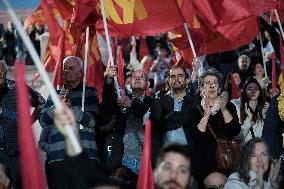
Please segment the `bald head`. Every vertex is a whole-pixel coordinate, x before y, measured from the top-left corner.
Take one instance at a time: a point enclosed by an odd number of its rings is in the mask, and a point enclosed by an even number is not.
[[[214,172],[210,174],[205,178],[204,182],[205,188],[216,187],[220,187],[218,188],[223,189],[225,184],[227,180],[227,177],[223,174],[218,172]]]

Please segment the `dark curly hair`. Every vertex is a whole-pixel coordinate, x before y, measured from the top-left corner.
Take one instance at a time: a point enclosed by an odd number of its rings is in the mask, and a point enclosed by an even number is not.
[[[241,100],[240,111],[240,123],[243,124],[245,119],[246,119],[245,107],[245,103],[249,104],[249,99],[246,93],[247,86],[251,83],[255,83],[258,86],[259,90],[259,95],[255,111],[254,112],[251,108],[251,111],[253,115],[252,119],[253,123],[256,123],[257,120],[262,120],[263,118],[262,114],[262,110],[264,106],[265,102],[264,101],[264,96],[259,83],[255,78],[251,77],[247,79],[244,85],[242,94],[241,95],[240,102]]]

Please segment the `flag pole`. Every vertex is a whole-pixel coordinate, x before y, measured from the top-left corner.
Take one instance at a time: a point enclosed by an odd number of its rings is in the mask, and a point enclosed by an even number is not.
[[[184,28],[187,36],[188,41],[192,50],[192,52],[195,59],[197,56],[195,48],[193,44],[193,42],[189,31],[187,23],[183,23]]]
[[[42,65],[39,57],[30,39],[27,35],[27,34],[24,30],[19,19],[10,4],[7,0],[1,0],[6,8],[9,15],[14,24],[22,39],[29,52],[29,53],[39,72],[47,88],[50,93],[51,98],[55,106],[59,111],[63,111],[63,107],[53,86],[50,80],[48,75],[44,69]],[[65,125],[66,130],[72,144],[75,152],[80,153],[82,152],[82,149],[70,125]]]
[[[267,77],[267,72],[265,60],[264,55],[263,47],[263,43],[261,33],[260,31],[258,35],[259,37],[261,48],[262,57],[263,61],[263,65],[265,74],[265,77]]]
[[[274,9],[274,12],[279,26],[282,37],[283,41],[284,39],[284,33],[282,25],[280,21],[279,15],[277,9]]]
[[[88,59],[89,43],[89,27],[90,26],[86,27],[86,33],[85,44],[84,61],[84,71],[83,84],[82,101],[82,107],[81,109],[84,113],[85,105],[85,99],[86,83],[87,67],[88,63]],[[84,126],[80,125],[80,129],[83,129],[83,127]]]
[[[110,44],[110,39],[108,31],[107,22],[105,13],[104,0],[100,0],[101,6],[101,11],[103,19],[103,23],[106,37],[107,45],[110,59],[111,63],[111,65],[114,65],[113,56],[112,57],[112,52]],[[119,89],[117,76],[114,76],[114,83],[117,93],[118,98],[121,98],[120,90]]]

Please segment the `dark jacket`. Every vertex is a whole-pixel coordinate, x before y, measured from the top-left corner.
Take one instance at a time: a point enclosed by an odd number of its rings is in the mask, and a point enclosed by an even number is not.
[[[114,131],[112,137],[112,150],[111,155],[108,162],[109,167],[112,168],[116,167],[122,164],[122,160],[124,149],[123,139],[125,131],[126,125],[126,121],[130,115],[132,115],[142,120],[145,113],[150,109],[151,115],[150,113],[150,117],[152,128],[152,159],[154,163],[156,158],[157,154],[160,147],[160,143],[161,139],[160,134],[160,127],[161,109],[159,105],[159,101],[151,97],[145,96],[143,102],[139,99],[132,98],[132,95],[128,95],[132,100],[131,108],[127,109],[126,113],[122,113],[121,108],[117,104],[116,100],[117,98],[114,87],[113,82],[111,83],[105,83],[103,94],[103,100],[102,104],[103,114],[107,114],[105,113],[106,111],[109,115],[103,117],[110,117],[110,115],[115,114],[116,116],[116,121]]]
[[[278,106],[278,102],[277,97],[278,99],[279,95],[276,95],[272,100],[270,103],[264,122],[262,137],[267,144],[270,151],[271,156],[275,159],[277,159],[283,154],[282,139],[282,135],[284,127],[284,122],[282,122],[279,116]]]

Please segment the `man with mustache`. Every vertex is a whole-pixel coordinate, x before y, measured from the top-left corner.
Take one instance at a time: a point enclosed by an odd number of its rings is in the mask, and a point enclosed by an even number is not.
[[[196,90],[194,86],[194,82],[197,76],[198,64],[197,62],[193,62],[193,69],[191,80],[194,81],[190,83],[189,75],[184,67],[174,65],[169,72],[167,81],[169,86],[170,90],[167,94],[161,97],[161,101],[163,120],[162,122],[164,134],[164,143],[172,143],[189,144],[189,121],[192,107],[194,107],[195,92]],[[194,89],[189,91],[188,88]]]
[[[161,150],[157,159],[157,163],[154,172],[154,178],[155,188],[164,189],[183,189],[188,188],[191,183],[192,179],[191,171],[192,163],[191,157],[191,153],[188,146],[184,145],[176,144],[171,144],[167,146],[164,146]]]

